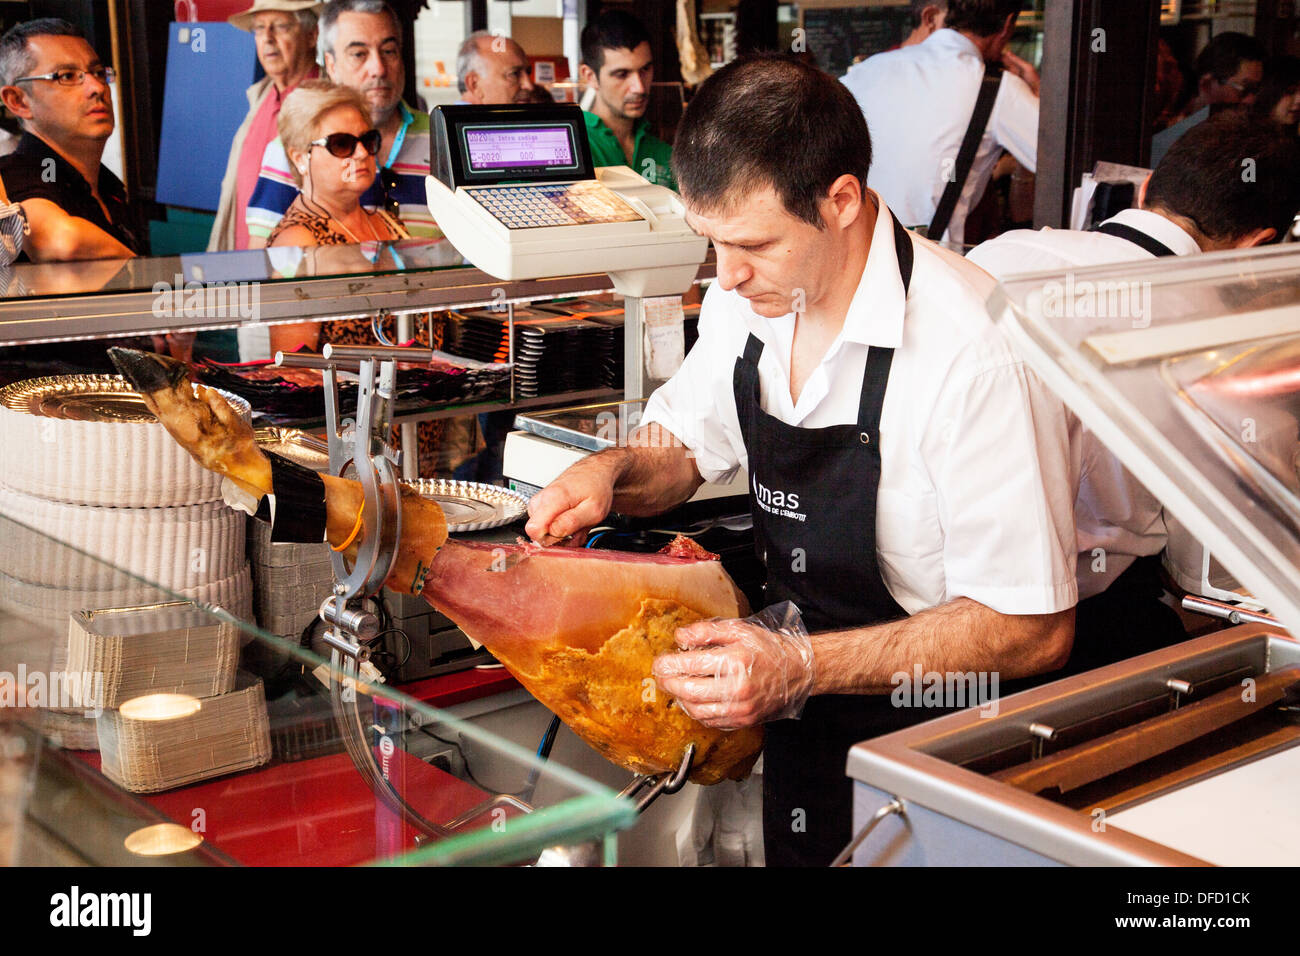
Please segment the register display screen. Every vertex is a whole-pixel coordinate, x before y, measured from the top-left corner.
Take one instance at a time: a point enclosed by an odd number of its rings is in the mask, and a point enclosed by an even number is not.
[[[572,137],[572,127],[567,125],[516,125],[506,126],[466,126],[462,129],[465,145],[465,153],[470,171],[474,173],[486,173],[519,170],[545,170],[558,175],[575,171],[580,168]]]

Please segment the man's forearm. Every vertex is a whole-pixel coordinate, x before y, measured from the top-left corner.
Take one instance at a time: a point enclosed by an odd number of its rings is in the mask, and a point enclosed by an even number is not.
[[[1064,665],[1072,645],[1074,610],[1042,615],[1003,615],[969,598],[959,599],[902,619],[873,626],[817,635],[813,641],[816,675],[813,694],[888,693],[896,686],[892,676],[901,672],[911,674],[918,664],[923,672],[998,672],[1003,681],[1052,671]]]
[[[670,432],[653,423],[632,433],[626,446],[609,450],[600,454],[612,456],[616,474],[614,489],[614,509],[622,513],[633,516],[646,516],[658,514],[673,508],[689,499],[703,482],[692,454]]]
[[[29,257],[35,262],[66,261],[132,258],[135,254],[129,248],[88,220],[71,216],[48,200],[29,200],[22,203],[31,228],[30,241],[24,245]]]

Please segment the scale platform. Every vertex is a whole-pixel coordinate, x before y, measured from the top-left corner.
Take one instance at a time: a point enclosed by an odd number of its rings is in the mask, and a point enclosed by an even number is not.
[[[515,416],[516,430],[507,436],[504,457],[504,474],[511,489],[529,496],[553,481],[569,466],[587,456],[625,441],[638,425],[645,408],[644,400],[587,405]],[[727,484],[705,483],[689,501],[696,502],[748,495],[748,475],[742,470]]]

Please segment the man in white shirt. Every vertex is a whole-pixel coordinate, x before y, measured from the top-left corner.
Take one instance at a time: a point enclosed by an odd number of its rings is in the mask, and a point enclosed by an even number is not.
[[[875,55],[850,68],[842,81],[861,106],[877,150],[867,185],[885,200],[906,226],[930,226],[946,186],[956,177],[958,153],[976,105],[987,64],[1001,64],[1022,4],[1021,0],[949,0],[944,29],[937,30],[923,43]],[[1004,148],[1030,171],[1035,171],[1039,109],[1036,72],[1020,58],[1009,58],[986,126],[944,236],[953,243],[963,243],[967,214],[980,200]]]
[[[978,246],[966,257],[1000,279],[1031,273],[1059,273],[1095,265],[1251,247],[1274,241],[1285,234],[1300,206],[1300,153],[1292,139],[1228,114],[1195,127],[1175,144],[1141,190],[1140,208],[1124,210],[1091,232],[1067,230],[1015,230]],[[1079,599],[1072,669],[1098,666],[1186,638],[1175,614],[1160,602],[1158,558],[1169,537],[1162,506],[1091,433],[1074,422],[1081,469],[1076,515],[1079,552],[1077,572]]]
[[[794,601],[811,639],[741,621],[697,625],[676,632],[685,653],[662,655],[655,664],[656,681],[693,717],[713,726],[736,727],[765,722],[764,827],[768,863],[826,865],[850,838],[850,787],[843,765],[851,743],[937,714],[890,700],[900,673],[986,672],[1008,680],[1058,669],[1069,656],[1075,598],[1072,467],[1064,408],[1011,351],[984,308],[993,280],[958,256],[903,231],[886,203],[865,187],[872,143],[859,109],[842,85],[818,70],[783,57],[765,56],[730,64],[700,86],[679,127],[673,161],[692,226],[717,246],[718,277],[701,306],[700,337],[678,374],[651,397],[642,428],[627,444],[580,461],[531,500],[528,534],[549,542],[592,527],[612,508],[631,515],[662,512],[685,501],[702,483],[748,469],[757,548],[767,564],[766,602]]]

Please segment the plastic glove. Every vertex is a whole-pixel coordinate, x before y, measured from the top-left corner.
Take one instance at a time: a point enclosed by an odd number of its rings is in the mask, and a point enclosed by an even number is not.
[[[731,730],[771,720],[799,717],[814,682],[814,658],[812,646],[796,605],[785,601],[744,620],[709,620],[676,630],[676,642],[684,652],[657,656],[651,671],[661,689],[675,698],[684,711],[702,724],[718,729]]]

